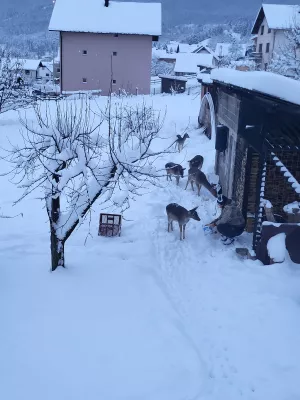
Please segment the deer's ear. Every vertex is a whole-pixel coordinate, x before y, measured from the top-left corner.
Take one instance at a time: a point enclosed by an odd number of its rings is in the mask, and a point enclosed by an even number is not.
[[[193,207],[192,211],[196,211],[198,208],[198,206],[194,208]]]
[[[182,170],[186,170],[186,168],[182,168]]]

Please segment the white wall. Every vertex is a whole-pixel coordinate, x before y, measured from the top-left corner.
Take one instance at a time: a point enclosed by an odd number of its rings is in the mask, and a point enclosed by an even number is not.
[[[38,70],[37,77],[42,79],[44,80],[48,80],[52,79],[52,74],[50,70],[46,67],[39,67]]]
[[[265,17],[259,29],[257,40],[257,44],[256,51],[259,52],[260,45],[262,45],[262,64],[261,66],[263,70],[265,66],[265,65],[270,63],[272,57],[272,53],[274,45],[274,35],[275,31],[271,29],[271,33],[267,33],[269,28]],[[269,49],[270,47],[269,53],[266,52],[267,47],[267,43],[271,44],[270,45]],[[264,32],[262,36],[261,32],[261,27],[264,26]]]
[[[262,59],[261,68],[264,69],[265,65],[270,63],[275,53],[279,51],[284,48],[287,40],[284,30],[273,30],[273,28],[269,34],[268,31],[269,28],[265,17],[259,29],[257,40],[256,51],[259,52],[260,44],[262,45]],[[269,54],[266,52],[267,44],[268,42],[270,46]],[[261,27],[264,26],[264,33],[265,34],[261,35]]]

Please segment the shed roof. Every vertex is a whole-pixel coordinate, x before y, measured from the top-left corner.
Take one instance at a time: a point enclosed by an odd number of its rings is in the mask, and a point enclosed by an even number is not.
[[[296,81],[293,79],[269,72],[261,71],[240,71],[226,68],[212,69],[211,76],[212,80],[260,93],[264,94],[295,104],[300,105],[300,81]]]
[[[82,32],[97,33],[107,33],[132,34],[157,36],[161,35],[161,3],[118,2],[114,1],[109,1],[109,6],[105,8],[104,0],[66,0],[56,0],[49,27],[50,31]]]

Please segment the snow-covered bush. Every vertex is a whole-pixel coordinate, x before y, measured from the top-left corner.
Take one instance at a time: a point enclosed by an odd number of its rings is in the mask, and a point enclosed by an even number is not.
[[[151,71],[151,75],[153,76],[164,75],[168,75],[172,73],[174,69],[174,65],[173,63],[169,63],[165,61],[160,60],[159,57],[155,56],[152,57]]]
[[[10,54],[7,50],[2,50],[0,57],[0,114],[12,110],[16,110],[24,107],[30,104],[32,100],[29,90],[24,86],[22,78],[22,67],[21,63],[17,60],[12,60]]]

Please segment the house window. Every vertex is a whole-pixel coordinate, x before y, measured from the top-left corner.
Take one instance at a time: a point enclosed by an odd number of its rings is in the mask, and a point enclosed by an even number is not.
[[[261,35],[265,34],[264,33],[264,26],[261,26]]]
[[[113,80],[112,83],[115,84],[116,84],[116,80]]]
[[[59,67],[58,69],[57,67],[57,73],[60,73],[61,72]]]
[[[30,75],[30,71],[29,70],[25,70],[25,74],[28,75]]]
[[[271,33],[271,29],[269,27],[268,29],[268,33]]]
[[[267,43],[266,46],[266,53],[269,53],[270,47],[270,43]]]
[[[87,83],[87,78],[82,78],[82,83]]]
[[[87,53],[87,50],[83,50],[82,53],[83,55],[87,55],[88,51]]]
[[[259,53],[262,53],[262,44],[259,44]]]
[[[118,34],[114,34],[114,37],[118,37],[119,35]]]
[[[46,73],[46,77],[49,77],[49,73]]]
[[[113,56],[117,56],[117,52],[113,52]]]

